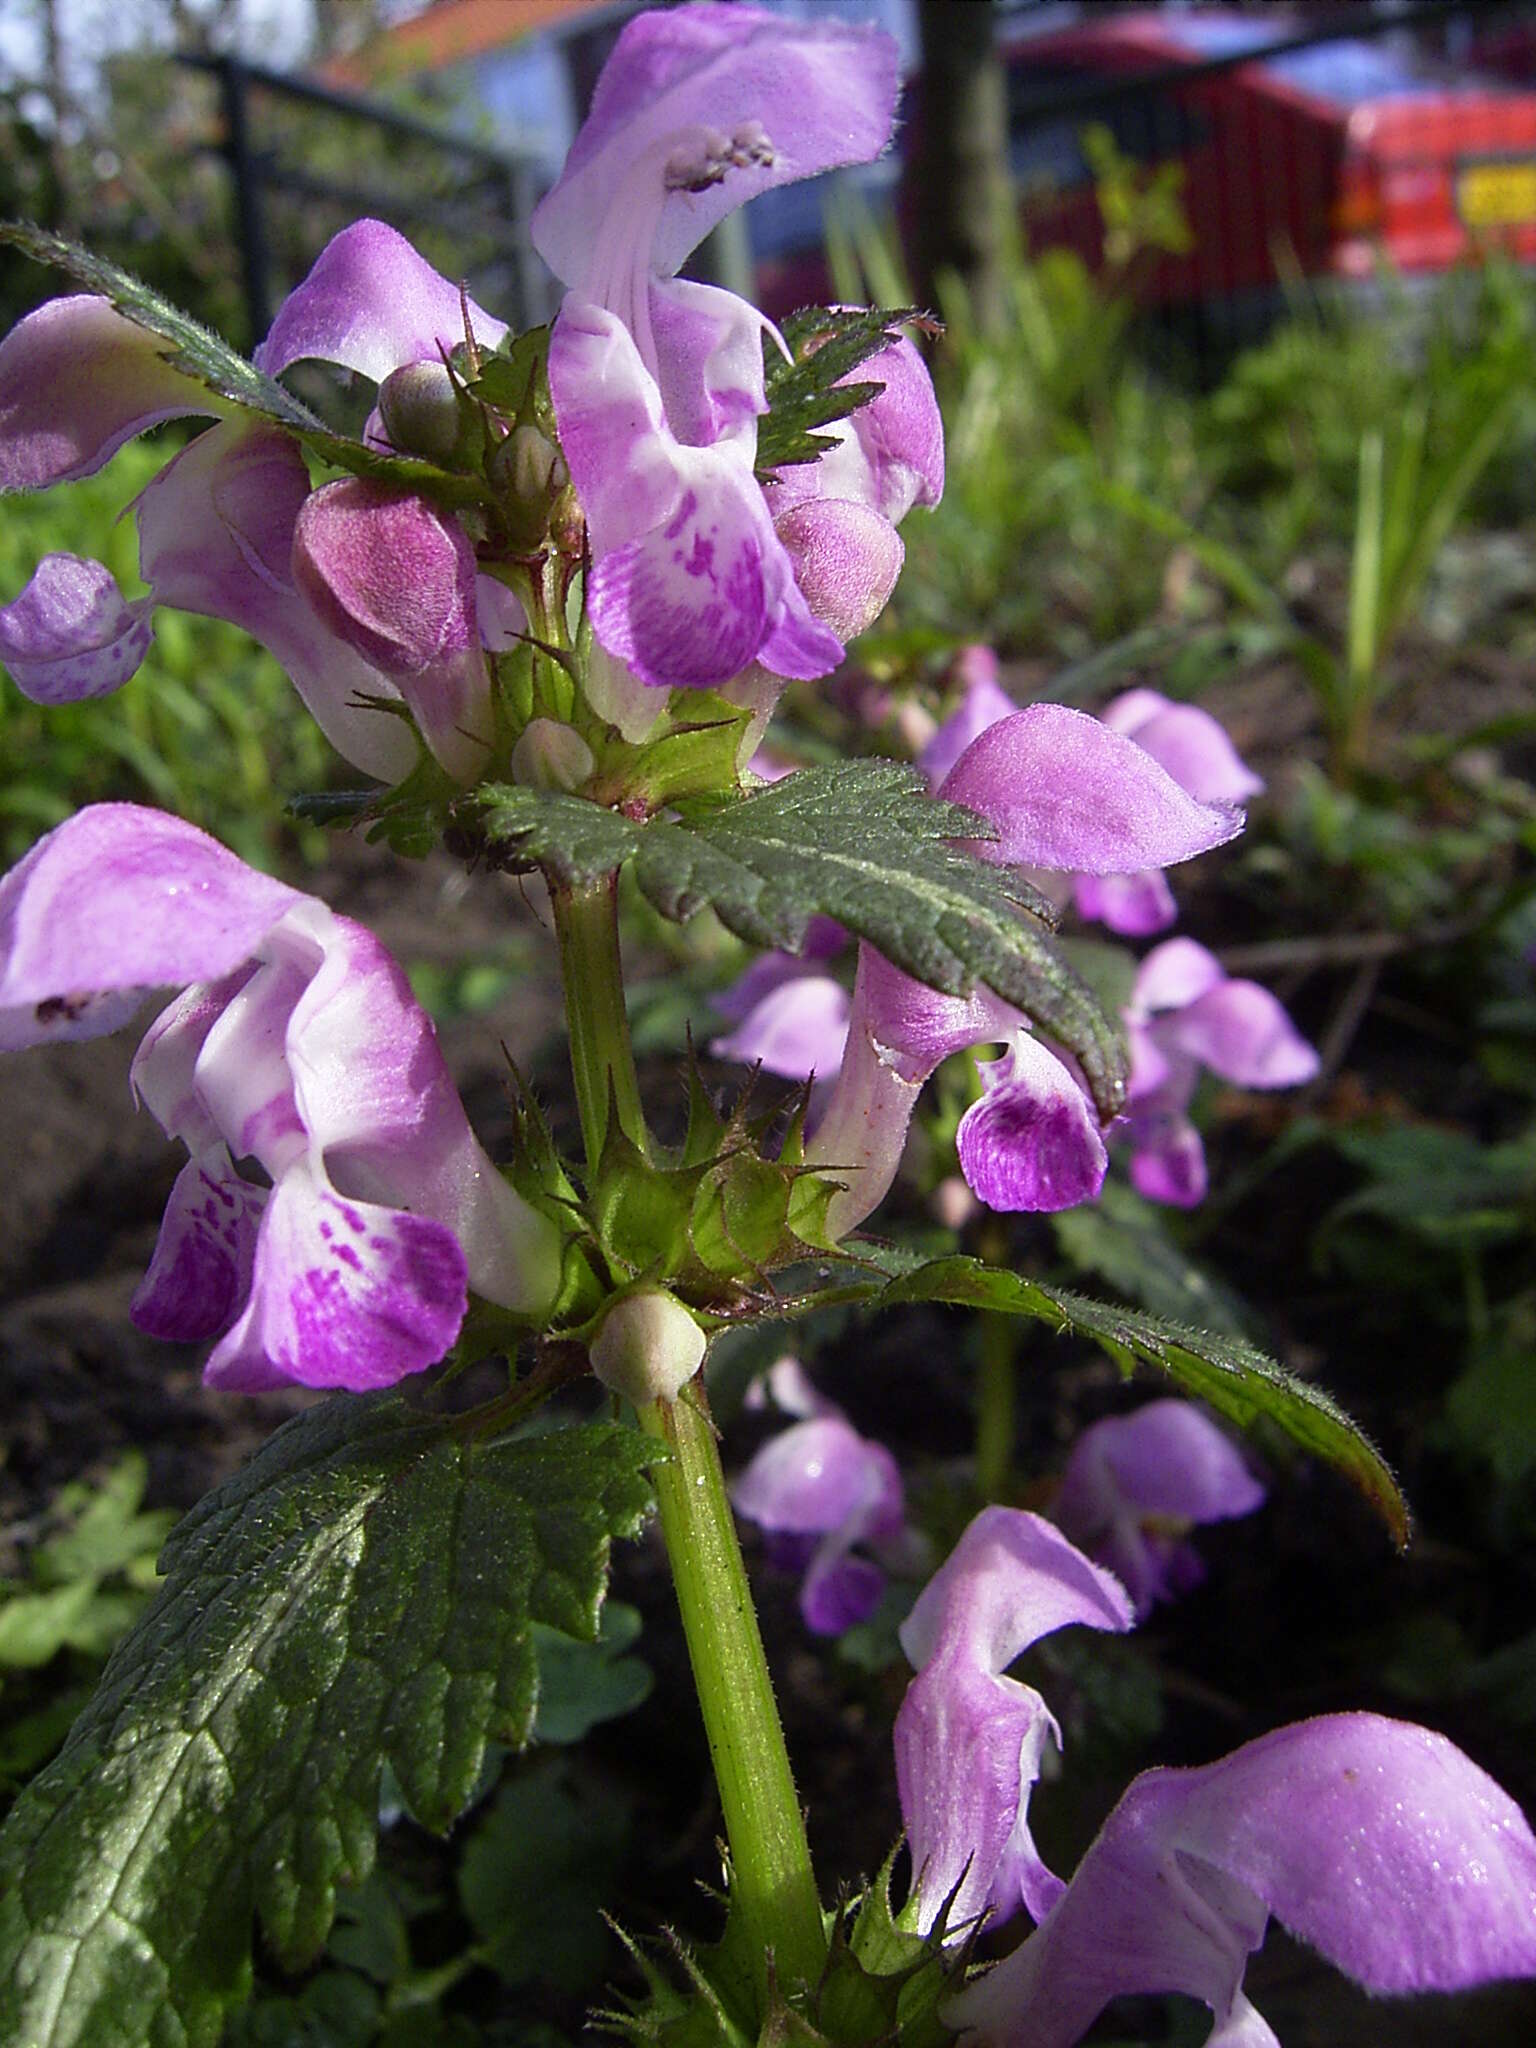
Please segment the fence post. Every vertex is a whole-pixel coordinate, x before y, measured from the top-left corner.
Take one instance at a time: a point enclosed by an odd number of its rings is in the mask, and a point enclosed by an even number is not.
[[[237,237],[241,260],[242,284],[252,347],[264,337],[270,324],[269,271],[259,167],[251,148],[248,115],[248,79],[239,58],[225,54],[217,60],[225,132],[223,149],[233,178]]]
[[[996,331],[1006,315],[1002,259],[1007,207],[1011,206],[1006,81],[994,44],[994,9],[991,3],[957,6],[942,0],[920,0],[919,15],[923,68],[920,151],[917,180],[919,297],[933,305],[935,272],[954,268],[968,287],[975,316],[984,331]]]

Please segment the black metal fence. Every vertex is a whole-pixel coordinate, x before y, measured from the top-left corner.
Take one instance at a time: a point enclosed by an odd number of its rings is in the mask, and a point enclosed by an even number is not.
[[[1408,0],[1394,6],[1352,0],[1295,14],[1296,31],[1275,35],[1272,7],[1245,10],[1272,38],[1262,48],[1211,32],[1206,51],[1175,61],[1065,49],[1058,34],[1029,35],[1031,8],[998,9],[999,48],[1007,71],[1009,152],[1030,239],[1076,246],[1090,264],[1103,262],[1103,234],[1082,137],[1090,124],[1107,129],[1119,155],[1144,171],[1179,165],[1193,240],[1187,252],[1152,254],[1138,266],[1134,287],[1162,332],[1173,332],[1200,357],[1222,354],[1261,331],[1288,291],[1341,278],[1340,250],[1358,194],[1347,186],[1348,67],[1360,50],[1438,52],[1458,63],[1488,47],[1536,105],[1536,0]],[[363,211],[393,222],[431,253],[434,232],[443,235],[443,262],[509,319],[524,325],[549,316],[557,289],[532,249],[527,224],[542,181],[534,158],[395,107],[229,57],[183,59],[215,74],[222,102],[222,150],[231,171],[244,292],[252,337],[265,332],[276,297],[300,276],[328,233]],[[1259,94],[1234,90],[1234,75],[1253,65],[1309,70],[1316,85],[1338,71],[1340,113],[1331,133],[1306,120],[1279,118]],[[1381,255],[1402,262],[1385,221],[1360,212],[1353,250],[1362,281]],[[1105,4],[1081,10],[1081,25],[1101,30],[1129,10]],[[1443,148],[1458,161],[1479,156],[1475,138],[1446,136]],[[1211,24],[1238,20],[1232,9],[1200,10]],[[627,9],[605,17],[605,45]],[[1536,128],[1526,155],[1536,180]],[[1490,142],[1484,159],[1511,153]],[[1529,74],[1518,80],[1526,43]]]
[[[257,340],[267,331],[275,303],[302,273],[330,232],[362,214],[381,218],[430,249],[434,230],[452,240],[451,272],[517,326],[536,324],[554,309],[556,286],[532,247],[528,224],[542,184],[534,157],[467,135],[375,98],[350,94],[228,55],[188,55],[179,61],[215,76],[222,119],[221,151],[230,170],[243,291],[250,335]],[[303,203],[301,223],[279,222],[294,200]],[[331,145],[316,149],[319,134]]]

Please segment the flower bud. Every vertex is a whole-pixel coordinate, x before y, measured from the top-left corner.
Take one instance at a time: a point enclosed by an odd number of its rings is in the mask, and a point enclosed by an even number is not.
[[[514,782],[545,790],[573,791],[586,781],[595,764],[590,747],[574,729],[550,718],[536,718],[527,726],[513,749],[510,763]]]
[[[498,444],[490,459],[488,474],[494,487],[523,504],[544,504],[569,482],[568,472],[558,449],[535,425],[522,424]]]
[[[460,404],[450,373],[441,362],[422,361],[404,365],[389,374],[378,389],[378,407],[391,443],[402,452],[446,462],[453,456],[461,433]]]
[[[673,1401],[701,1366],[707,1346],[705,1334],[684,1305],[663,1290],[647,1289],[620,1298],[609,1308],[588,1350],[594,1372],[605,1385],[638,1406],[657,1400]]]

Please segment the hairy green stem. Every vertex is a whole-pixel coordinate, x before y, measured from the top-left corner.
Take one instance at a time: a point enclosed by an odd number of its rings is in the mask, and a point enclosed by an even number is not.
[[[817,1983],[829,1954],[806,1834],[722,1472],[713,1425],[700,1403],[696,1383],[674,1403],[657,1402],[640,1409],[641,1427],[668,1447],[672,1457],[655,1472],[662,1524],[721,1801],[732,1860],[732,1901],[754,1935],[753,1953],[760,1958],[759,1993],[766,1988],[769,1954],[779,1987]]]
[[[980,1364],[977,1383],[976,1484],[984,1501],[1007,1500],[1011,1483],[1016,1422],[1015,1353],[1017,1331],[1009,1319],[1001,1315],[982,1315],[979,1328]]]
[[[649,1146],[625,1007],[617,921],[617,874],[580,888],[551,883],[551,898],[557,937],[577,1103],[589,1169],[601,1158],[611,1105],[615,1106],[620,1127],[643,1153]]]

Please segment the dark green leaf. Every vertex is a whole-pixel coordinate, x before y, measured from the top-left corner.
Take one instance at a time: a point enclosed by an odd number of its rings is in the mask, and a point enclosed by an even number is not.
[[[586,886],[631,858],[642,894],[666,917],[682,922],[709,905],[730,929],[754,945],[799,950],[813,915],[830,915],[912,976],[949,994],[963,994],[981,981],[1015,1004],[1076,1055],[1106,1116],[1123,1096],[1124,1050],[1118,1033],[1043,928],[1044,904],[1014,871],[982,862],[953,842],[992,836],[974,815],[931,798],[917,770],[890,762],[859,760],[802,770],[742,800],[684,806],[682,817],[638,821],[571,796],[512,786],[486,786],[457,808],[503,865],[539,866],[558,881]]]
[[[387,454],[336,433],[273,378],[267,376],[223,340],[128,271],[59,235],[24,222],[0,222],[0,243],[9,243],[37,262],[63,271],[88,290],[106,298],[127,320],[170,344],[161,352],[169,363],[221,400],[257,414],[296,434],[325,462],[451,503],[477,502],[487,495],[480,480],[445,472],[430,462]]]
[[[1302,1381],[1243,1339],[1215,1334],[1091,1300],[1017,1276],[974,1259],[956,1256],[925,1262],[888,1280],[857,1283],[804,1299],[807,1307],[821,1300],[858,1300],[876,1310],[930,1301],[1031,1318],[1093,1338],[1127,1373],[1139,1364],[1153,1368],[1242,1428],[1262,1418],[1279,1427],[1304,1449],[1334,1465],[1361,1490],[1401,1546],[1410,1533],[1409,1509],[1385,1460],[1349,1417],[1324,1393]]]
[[[785,321],[781,330],[792,356],[787,362],[771,336],[764,335],[765,389],[770,411],[759,421],[756,463],[759,474],[766,476],[778,468],[816,460],[834,441],[823,430],[877,397],[884,388],[878,380],[843,384],[838,381],[899,338],[902,323],[914,317],[912,309],[891,311],[869,308],[815,308],[798,310]]]
[[[590,1779],[577,1779],[563,1759],[547,1758],[520,1769],[504,1781],[489,1811],[468,1840],[459,1873],[459,1892],[465,1912],[480,1937],[484,1959],[510,1984],[542,1979],[574,1994],[593,1988],[603,1972],[609,1944],[600,1909],[612,1896],[629,1829],[628,1800]]]
[[[548,390],[547,373],[549,330],[547,324],[508,338],[497,352],[483,357],[479,374],[467,384],[474,397],[512,421],[524,421],[536,425],[553,440],[557,429]]]
[[[639,1656],[627,1655],[641,1632],[641,1618],[636,1608],[610,1600],[603,1607],[599,1639],[591,1644],[536,1624],[535,1637],[539,1655],[540,1687],[534,1737],[540,1742],[564,1744],[580,1742],[594,1725],[632,1712],[649,1695],[654,1679],[650,1668]]]
[[[244,1471],[192,1512],[166,1546],[166,1583],[150,1612],[120,1647],[62,1754],[23,1794],[0,1836],[0,2038],[38,2048],[208,2048],[250,1988],[253,1910],[285,1967],[313,1959],[331,1926],[338,1885],[359,1883],[373,1867],[380,1767],[387,1762],[416,1817],[444,1829],[473,1792],[488,1741],[526,1742],[537,1706],[536,1621],[588,1639],[596,1633],[612,1538],[635,1533],[649,1507],[648,1444],[620,1426],[596,1424],[485,1443],[388,1395],[338,1398],[285,1426]]]

